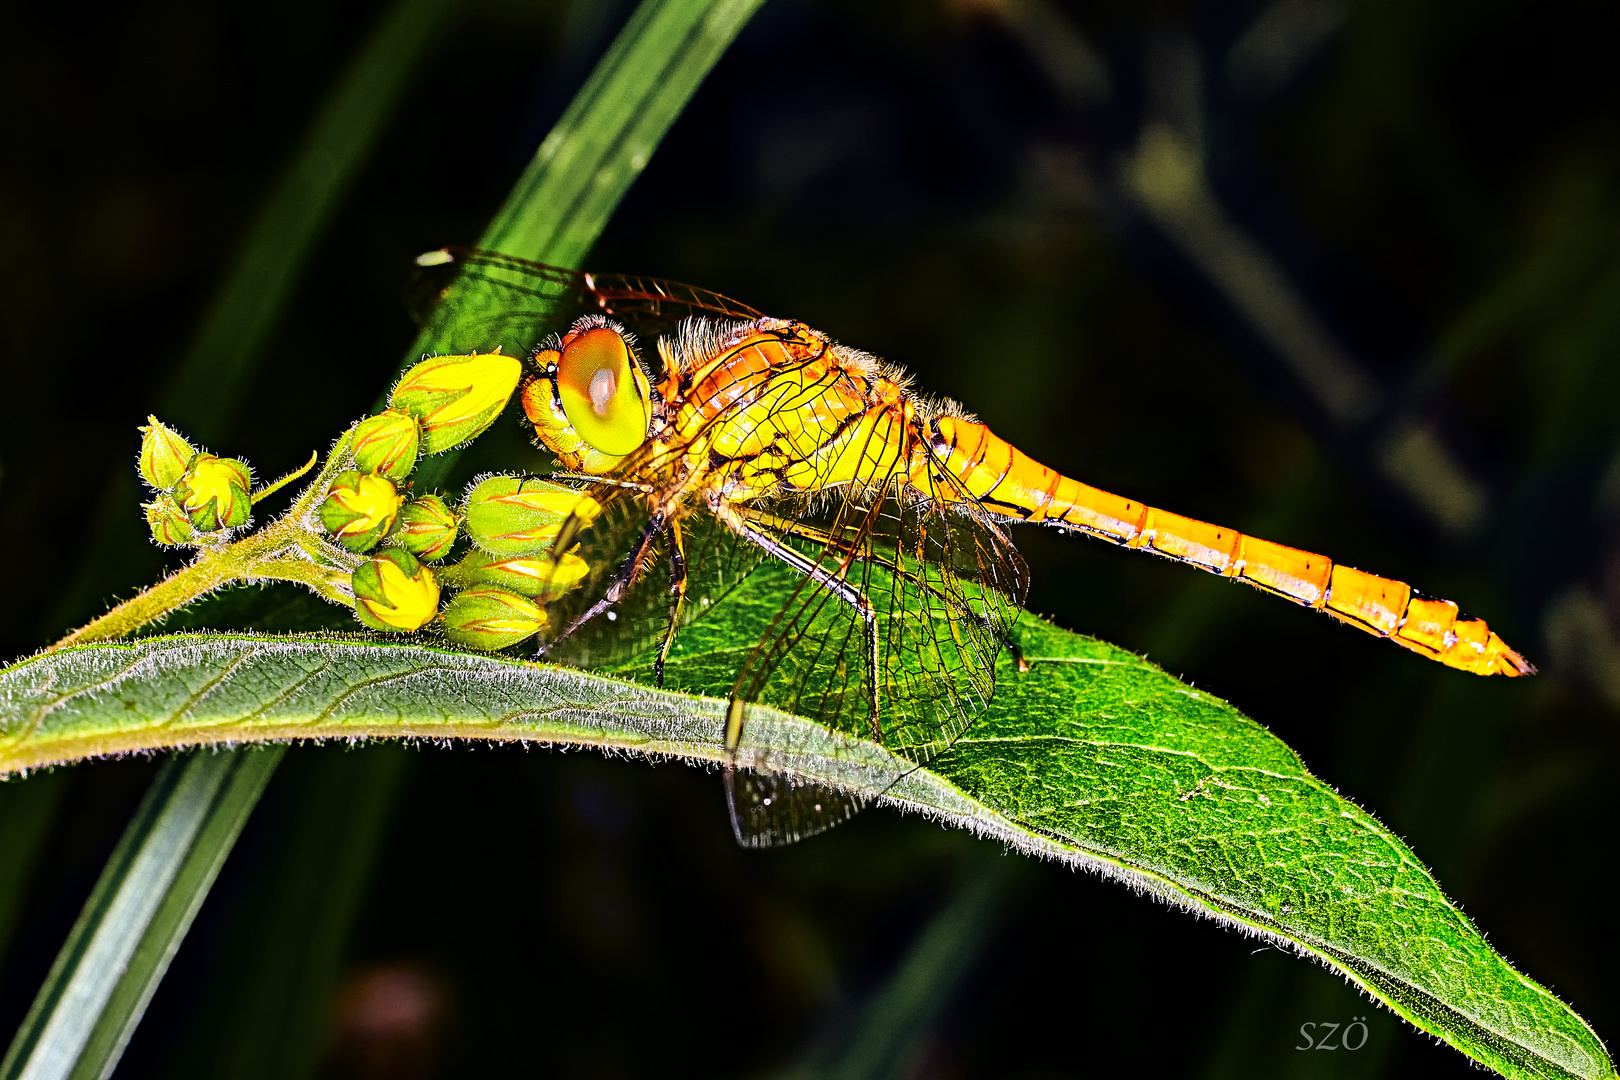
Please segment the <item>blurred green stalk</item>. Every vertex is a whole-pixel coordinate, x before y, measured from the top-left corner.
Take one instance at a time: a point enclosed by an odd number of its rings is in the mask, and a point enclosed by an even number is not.
[[[285,748],[197,756],[167,765],[123,837],[8,1052],[0,1078],[48,1079],[109,1076]],[[523,257],[566,263],[582,258],[691,95],[762,0],[645,0],[549,135],[481,242]],[[169,397],[169,408],[199,434],[222,429],[315,237],[374,141],[448,0],[404,0],[342,83],[276,195],[268,203]],[[208,407],[192,418],[187,404],[206,400]],[[340,932],[326,943],[340,948]]]
[[[1014,859],[970,859],[962,880],[944,908],[931,920],[885,980],[859,1007],[849,1026],[818,1048],[809,1058],[784,1074],[785,1080],[874,1080],[917,1073],[919,1055],[992,939],[1023,866]]]
[[[167,761],[116,848],[0,1066],[0,1076],[10,1080],[83,1080],[110,1075],[230,850],[286,748],[277,746],[223,753],[202,751]]]

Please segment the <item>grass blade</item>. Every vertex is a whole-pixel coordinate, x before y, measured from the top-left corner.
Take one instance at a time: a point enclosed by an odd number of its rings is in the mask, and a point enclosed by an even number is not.
[[[161,1074],[174,1077],[229,1076],[236,1080],[281,1080],[312,1075],[320,1064],[331,1001],[340,985],[347,943],[398,798],[418,755],[400,746],[381,744],[359,749],[302,748],[283,764],[276,798],[292,810],[262,865],[238,893],[245,901],[235,905],[212,953],[202,1007],[187,1023],[185,1034]]]
[[[668,130],[719,57],[764,0],[646,0],[636,10],[545,140],[478,243],[480,247],[560,266],[578,266]],[[442,482],[459,456],[452,451],[419,465],[415,482],[425,490]],[[427,353],[447,349],[427,328],[406,353],[401,370]]]
[[[47,1079],[109,1076],[283,751],[199,756],[167,766],[126,833],[16,1038],[0,1075]],[[691,94],[761,0],[648,1],[639,8],[540,151],[483,241],[511,252],[565,263],[584,254]],[[290,177],[262,214],[238,267],[186,362],[168,405],[173,415],[190,418],[189,403],[208,385],[207,418],[222,426],[243,385],[263,337],[344,184],[371,147],[384,106],[393,101],[445,0],[405,0],[322,117]],[[205,435],[209,422],[201,414],[188,420],[192,431]],[[341,944],[343,927],[335,924],[324,937]]]
[[[281,755],[279,748],[272,755],[230,753],[169,764],[129,828],[9,1050],[1,1076],[97,1076],[110,1074]],[[375,147],[376,140],[453,0],[403,0],[385,20],[330,97],[295,160],[259,214],[208,318],[164,396],[164,410],[207,439],[221,435],[263,354],[273,326],[317,237]],[[91,551],[74,591],[58,605],[63,614],[80,610],[103,585],[99,568],[118,563],[102,551]],[[93,533],[116,545],[120,531],[98,526]]]
[[[109,1076],[229,851],[285,749],[278,747],[223,754],[199,753],[167,763],[121,839],[0,1066],[4,1080],[72,1080]]]
[[[13,782],[0,787],[0,955],[4,955],[25,903],[26,891],[38,863],[68,784],[69,773],[53,772],[32,777],[26,782]]]
[[[320,1018],[336,987],[340,961],[372,849],[384,836],[383,809],[397,795],[402,764],[395,754],[372,751],[336,762],[323,792],[322,814],[308,816],[288,835],[288,861],[305,860],[265,884],[276,896],[277,912],[264,939],[243,943],[244,963],[215,966],[230,993],[217,995],[207,1028],[198,1029],[205,1046],[192,1050],[177,1075],[199,1069],[243,1076],[307,1076],[317,1063]],[[546,140],[480,242],[484,246],[543,261],[568,264],[584,257],[657,145],[719,56],[762,0],[644,3],[631,17]],[[457,455],[445,453],[419,469],[417,483],[429,488],[450,469]],[[425,335],[407,353],[406,364],[441,346]],[[336,879],[345,883],[335,899],[329,890]]]
[[[547,138],[480,241],[481,247],[564,266],[574,266],[585,256],[623,197],[709,70],[764,0],[650,0],[639,7]]]
[[[272,332],[321,233],[368,162],[395,109],[420,72],[419,62],[457,0],[402,0],[376,30],[320,110],[304,142],[252,224],[228,277],[160,402],[163,417],[203,443],[215,443],[226,436],[249,381],[265,358]]]
[[[872,1080],[919,1073],[919,1055],[993,937],[1020,865],[1007,859],[971,865],[953,897],[922,931],[888,977],[861,1004],[846,1031],[816,1049],[807,1061],[786,1074],[786,1080]]]
[[[202,325],[159,399],[156,411],[203,443],[215,443],[225,436],[253,378],[266,359],[273,332],[303,268],[323,230],[362,171],[420,66],[419,62],[456,0],[403,0],[380,25],[324,103],[307,136],[250,226]],[[47,615],[44,633],[53,635],[99,609],[97,601],[112,589],[127,587],[138,566],[149,573],[150,554],[144,542],[130,552],[130,539],[144,539],[144,529],[133,528],[132,500],[135,488],[126,459],[119,461],[108,481],[89,534],[94,538],[76,578]]]

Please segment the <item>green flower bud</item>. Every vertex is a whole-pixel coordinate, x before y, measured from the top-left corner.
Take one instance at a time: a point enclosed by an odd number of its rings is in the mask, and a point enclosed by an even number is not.
[[[405,373],[390,395],[390,406],[420,419],[423,451],[433,455],[457,447],[481,435],[506,406],[520,379],[521,365],[517,358],[498,353],[432,357],[417,363]]]
[[[546,614],[534,601],[499,588],[478,588],[461,591],[445,606],[444,619],[446,635],[455,643],[482,650],[493,651],[515,644],[535,634],[547,624]]]
[[[417,631],[437,616],[440,586],[430,569],[422,565],[408,552],[391,547],[378,553],[354,571],[351,581],[356,603],[356,613],[361,622],[374,629],[395,632]]]
[[[250,469],[243,460],[222,458],[206,453],[198,453],[191,461],[175,487],[175,498],[188,515],[193,528],[200,532],[209,532],[242,526],[247,523],[251,510],[250,492],[252,483]]]
[[[165,546],[182,546],[194,543],[194,532],[189,517],[171,495],[162,494],[143,507],[154,543]]]
[[[602,510],[600,504],[590,495],[546,481],[512,476],[493,476],[477,484],[468,494],[464,514],[469,535],[476,546],[495,556],[526,555],[544,551],[558,535],[564,522],[573,515],[581,526],[588,526]]]
[[[393,480],[401,480],[409,476],[417,460],[419,444],[418,421],[407,413],[390,410],[358,422],[351,450],[358,471],[378,474]]]
[[[468,553],[454,568],[456,580],[472,587],[495,586],[529,597],[551,599],[577,587],[589,573],[590,568],[586,561],[574,553],[565,553],[556,559],[549,553],[534,555],[498,557],[476,550]]]
[[[395,526],[404,497],[399,495],[393,483],[384,477],[350,471],[342,474],[334,481],[319,511],[322,524],[339,544],[351,551],[365,552],[377,545]]]
[[[458,525],[454,514],[437,495],[426,495],[406,503],[400,512],[398,529],[395,535],[396,542],[421,560],[431,562],[441,559],[450,551],[458,536]]]
[[[138,428],[142,433],[142,442],[138,460],[139,473],[146,484],[157,491],[168,491],[178,483],[196,453],[195,448],[179,433],[158,421],[155,416],[150,416],[148,425]]]

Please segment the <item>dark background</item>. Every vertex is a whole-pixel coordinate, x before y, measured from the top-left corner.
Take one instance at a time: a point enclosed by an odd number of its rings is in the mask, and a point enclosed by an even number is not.
[[[1018,536],[1034,573],[1030,610],[1140,652],[1245,710],[1409,842],[1500,951],[1610,1036],[1618,1027],[1609,843],[1620,684],[1620,84],[1612,78],[1612,6],[1571,0],[1284,0],[1256,3],[769,0],[680,119],[600,241],[589,264],[701,283],[908,366],[927,391],[955,396],[1038,459],[1097,485],[1414,582],[1483,616],[1543,669],[1534,680],[1474,680],[1281,602],[1165,562],[1052,533]],[[768,1075],[844,1061],[886,1010],[871,1005],[937,943],[922,1022],[894,1072],[915,1076],[1472,1076],[1468,1065],[1316,967],[1109,883],[883,811],[796,848],[747,854],[732,844],[717,778],[699,769],[541,749],[327,746],[290,752],[139,1029],[118,1076]],[[326,96],[386,8],[370,2],[233,5],[151,0],[123,5],[11,3],[0,9],[0,560],[6,657],[30,652],[161,572],[137,511],[135,426],[155,409],[248,228]],[[249,458],[264,477],[291,468],[371,405],[413,336],[399,297],[411,254],[474,239],[630,7],[469,1],[435,42],[374,153],[320,236],[241,408],[197,420],[213,450]],[[137,759],[86,764],[0,787],[0,1028],[14,1029],[157,763]],[[1371,1036],[1358,1051],[1299,1052],[1300,1024],[1366,1017]],[[8,852],[4,823],[23,813],[50,816],[42,845]],[[486,440],[514,466],[527,461],[515,424]]]

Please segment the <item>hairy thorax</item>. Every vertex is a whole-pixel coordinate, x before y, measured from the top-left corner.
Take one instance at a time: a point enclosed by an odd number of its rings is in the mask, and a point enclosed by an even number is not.
[[[743,324],[691,319],[675,340],[658,342],[665,373],[659,385],[664,403],[664,428],[655,436],[669,452],[683,457],[689,485],[714,491],[727,501],[742,502],[799,491],[824,491],[848,485],[879,483],[906,472],[919,442],[914,402],[898,376],[865,353],[839,346],[804,324],[788,320],[764,319]]]

